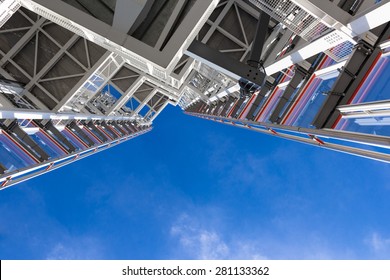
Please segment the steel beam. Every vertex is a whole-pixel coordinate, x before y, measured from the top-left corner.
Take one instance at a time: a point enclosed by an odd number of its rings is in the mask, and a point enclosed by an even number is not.
[[[93,123],[94,122],[90,121],[84,124],[86,125],[86,126],[90,128],[91,128],[91,129],[94,133],[96,136],[96,133],[102,142],[107,142],[109,140],[106,135],[101,132]]]
[[[262,126],[266,128],[276,129],[281,130],[288,132],[292,132],[300,134],[321,136],[328,137],[335,139],[338,139],[350,142],[359,143],[374,146],[390,148],[390,137],[385,136],[368,134],[362,133],[345,131],[330,129],[324,129],[306,128],[294,126],[290,126],[278,124],[269,123],[265,122],[259,122],[247,120],[238,120],[242,123],[249,125],[255,125]],[[237,121],[236,119],[220,116],[222,117],[216,117],[211,115],[206,117],[214,118],[218,118],[229,121]],[[191,114],[199,116],[205,115],[207,114],[203,114],[191,113]]]
[[[141,75],[141,77],[140,75],[129,88],[116,102],[107,112],[107,115],[110,115],[124,106],[126,102],[130,99],[140,86],[144,83],[145,79],[145,77]]]
[[[76,147],[58,130],[50,120],[49,121],[43,120],[39,121],[35,120],[35,123],[39,125],[38,126],[45,130],[46,130],[50,131],[53,136],[58,140],[57,143],[61,145],[68,153],[72,153],[72,152],[76,151]]]
[[[262,87],[251,107],[247,115],[247,119],[254,120],[254,119],[256,116],[254,114],[257,109],[260,105],[260,104],[265,97],[265,96],[272,87],[272,84],[267,81],[266,82]]]
[[[152,122],[165,108],[169,103],[167,100],[156,112],[156,113],[148,120]]]
[[[195,59],[197,59],[211,67],[216,70],[217,70],[238,81],[239,79],[243,78],[252,82],[256,84],[263,81],[266,75],[260,70],[238,61],[204,44],[197,41],[194,41],[189,47],[186,52],[186,54]]]
[[[261,12],[259,17],[256,29],[256,32],[254,40],[253,39],[249,60],[246,62],[253,67],[258,68],[262,63],[261,58],[262,60],[262,52],[268,31],[268,27],[270,19],[270,17],[267,13],[263,12]],[[256,83],[261,85],[262,83],[261,81],[260,83]]]
[[[95,145],[95,144],[82,129],[78,126],[76,122],[73,121],[67,125],[68,128],[76,132],[76,134],[80,136],[86,143],[89,147],[91,147]]]
[[[271,122],[275,122],[279,123],[283,117],[283,113],[289,108],[285,108],[288,102],[292,103],[291,102],[291,97],[297,88],[298,86],[307,75],[308,71],[302,67],[297,65],[295,69],[295,73],[293,77],[289,82],[287,86],[279,100],[279,101],[276,106],[269,119]]]
[[[10,136],[12,137],[21,144],[27,149],[34,152],[34,154],[38,155],[38,158],[40,162],[42,162],[48,159],[49,159],[49,155],[27,134],[18,124],[17,120],[15,120],[7,127],[6,131],[10,132]],[[13,134],[18,135],[16,139]]]
[[[313,125],[318,128],[331,128],[339,116],[339,113],[336,109],[337,106],[347,104],[354,94],[362,80],[372,65],[379,56],[382,51],[378,48],[373,49],[369,46],[362,42],[356,46],[354,51],[346,65],[343,68],[339,76],[328,95],[328,96],[322,107],[314,118]]]
[[[90,148],[83,151],[79,151],[48,161],[24,168],[19,169],[5,174],[2,176],[0,176],[1,190],[35,177],[54,170],[61,167],[65,166],[76,161],[105,150],[113,146],[148,132],[153,128],[147,127],[141,131],[107,143],[100,144]]]

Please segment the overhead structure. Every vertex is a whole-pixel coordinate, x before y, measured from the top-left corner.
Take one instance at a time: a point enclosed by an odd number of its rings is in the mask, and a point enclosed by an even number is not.
[[[345,1],[295,0],[93,0],[0,0],[0,188],[4,188],[52,170],[152,130],[153,120],[169,105],[179,105],[187,114],[331,149],[388,162],[390,158],[389,103],[390,98],[389,71],[390,32],[388,19],[382,15],[390,14],[390,1],[362,0]]]

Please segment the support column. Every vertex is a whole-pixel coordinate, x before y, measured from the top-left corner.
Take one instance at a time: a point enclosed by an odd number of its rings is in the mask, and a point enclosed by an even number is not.
[[[127,135],[128,133],[114,121],[110,122],[109,125],[111,125],[115,127],[122,135],[123,136]]]
[[[37,159],[41,162],[42,162],[49,159],[49,155],[19,126],[17,120],[13,120],[6,130],[7,131],[9,132],[11,137],[25,148],[31,153],[32,152],[37,155]],[[14,134],[18,136],[16,138]]]
[[[240,98],[236,104],[234,106],[236,107],[234,107],[232,112],[230,114],[231,117],[235,118],[237,117],[236,115],[239,109],[245,100],[245,98]]]
[[[97,134],[101,141],[106,142],[109,140],[106,136],[107,135],[105,135],[94,125],[92,121],[88,122],[86,124],[87,127],[91,128],[95,135]]]
[[[90,147],[94,146],[95,144],[84,132],[76,123],[77,122],[72,122],[66,126],[77,133],[77,135],[81,136],[81,137],[87,144]]]
[[[296,64],[295,73],[293,77],[290,81],[288,85],[275,108],[272,114],[269,119],[271,122],[276,123],[274,122],[279,123],[281,120],[284,112],[282,111],[285,107],[288,102],[292,102],[291,101],[290,99],[293,94],[297,88],[298,86],[306,76],[308,73],[308,71],[302,67]]]
[[[334,84],[330,92],[328,92],[328,96],[322,107],[318,112],[312,124],[318,128],[331,128],[340,115],[336,108],[338,106],[347,104],[353,96],[362,80],[373,64],[379,58],[381,51],[378,47],[374,49],[363,42],[359,42],[356,46],[355,49],[346,65],[343,68],[338,78]]]
[[[141,75],[136,80],[124,94],[115,102],[114,106],[113,106],[107,111],[107,115],[109,115],[123,107],[125,104],[132,96],[143,83],[145,81],[145,77]]]
[[[267,93],[272,87],[272,85],[270,82],[266,81],[266,82],[261,89],[251,107],[247,115],[247,119],[254,120],[255,117],[254,114]]]
[[[107,124],[107,123],[103,121],[100,125],[104,128],[109,131],[110,135],[115,139],[117,139],[121,136],[117,134],[119,133],[115,131]]]
[[[76,147],[65,138],[63,134],[59,131],[57,129],[49,119],[49,121],[45,120],[41,120],[43,121],[35,121],[40,127],[49,131],[53,134],[58,141],[57,142],[69,153],[76,151]]]

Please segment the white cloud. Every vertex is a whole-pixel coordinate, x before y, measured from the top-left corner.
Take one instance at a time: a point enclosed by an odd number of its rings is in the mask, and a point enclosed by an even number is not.
[[[381,236],[382,235],[377,232],[374,232],[370,234],[370,235],[366,240],[366,242],[374,252],[379,253],[383,253],[387,252],[390,253],[390,238],[385,238]]]
[[[203,224],[197,219],[186,214],[182,214],[177,221],[177,222],[172,225],[170,233],[173,237],[178,239],[181,249],[190,257],[196,259],[265,259],[265,258],[254,244],[244,241],[237,241],[235,240],[231,241],[223,237],[220,232],[213,228]]]
[[[92,259],[99,259],[103,258],[102,249],[99,240],[89,237],[80,237],[76,238],[67,238],[54,244],[48,251],[46,259],[65,260]]]
[[[353,259],[357,258],[356,251],[346,246],[342,247],[335,245],[325,236],[317,232],[303,230],[291,228],[285,230],[291,230],[291,234],[286,235],[278,233],[271,233],[254,227],[252,232],[244,233],[238,228],[234,228],[226,229],[222,222],[215,224],[216,217],[208,211],[210,215],[206,218],[199,215],[196,210],[192,212],[196,215],[182,214],[170,228],[170,233],[175,245],[176,250],[172,258],[176,259],[180,258],[203,259],[230,259],[245,260],[268,259]]]

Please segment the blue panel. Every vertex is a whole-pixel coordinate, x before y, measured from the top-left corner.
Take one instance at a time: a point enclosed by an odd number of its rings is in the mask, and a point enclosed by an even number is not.
[[[48,137],[42,132],[38,132],[30,136],[51,158],[56,158],[58,157],[67,154],[59,147]]]
[[[14,143],[6,136],[0,132],[0,160],[3,165],[7,168],[8,172],[17,169],[29,166],[37,163],[30,157],[19,147]]]

